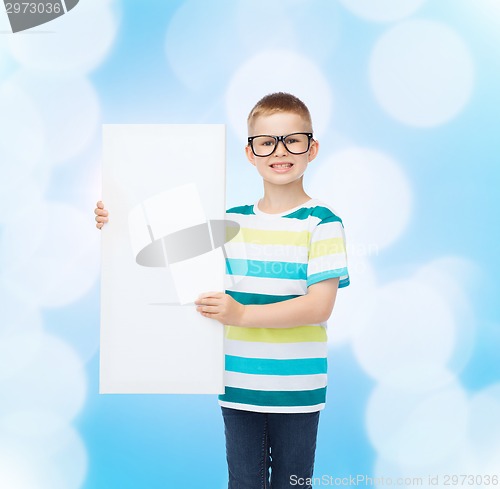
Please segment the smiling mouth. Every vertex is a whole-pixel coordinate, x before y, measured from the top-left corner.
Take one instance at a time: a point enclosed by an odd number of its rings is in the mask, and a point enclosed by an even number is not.
[[[281,163],[279,164],[275,164],[269,165],[273,168],[290,168],[294,165],[291,163]]]

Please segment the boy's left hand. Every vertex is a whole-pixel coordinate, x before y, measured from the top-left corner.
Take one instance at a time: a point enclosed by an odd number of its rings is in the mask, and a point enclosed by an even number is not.
[[[198,299],[194,302],[197,306],[196,310],[206,317],[215,319],[223,324],[234,325],[239,325],[241,321],[244,312],[245,306],[235,300],[228,294],[221,292],[206,292],[199,295]]]

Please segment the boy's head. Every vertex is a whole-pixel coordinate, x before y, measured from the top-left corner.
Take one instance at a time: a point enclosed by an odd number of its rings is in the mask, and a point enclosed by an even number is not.
[[[282,112],[298,115],[304,121],[307,132],[313,132],[311,116],[307,106],[298,98],[288,93],[282,92],[277,92],[266,95],[258,101],[252,109],[247,119],[248,131],[250,137],[254,128],[255,121],[260,117]]]
[[[313,138],[311,117],[307,107],[300,99],[288,93],[278,92],[267,95],[257,102],[248,116],[248,144],[245,148],[247,158],[257,169],[265,181],[273,182],[281,184],[302,181],[302,176],[308,165],[318,154],[319,142]]]

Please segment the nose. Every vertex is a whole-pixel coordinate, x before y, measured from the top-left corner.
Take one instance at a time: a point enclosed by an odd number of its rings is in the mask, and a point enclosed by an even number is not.
[[[275,156],[282,156],[286,154],[287,152],[287,150],[282,139],[279,139],[275,151]]]

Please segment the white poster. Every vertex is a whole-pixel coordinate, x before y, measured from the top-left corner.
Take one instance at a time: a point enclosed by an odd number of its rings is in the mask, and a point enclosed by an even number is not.
[[[224,291],[225,258],[224,252],[225,178],[225,125],[140,125],[103,125],[103,186],[102,199],[109,212],[109,221],[102,229],[100,393],[223,393],[223,324],[201,316],[193,302],[201,292],[215,290]]]

